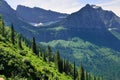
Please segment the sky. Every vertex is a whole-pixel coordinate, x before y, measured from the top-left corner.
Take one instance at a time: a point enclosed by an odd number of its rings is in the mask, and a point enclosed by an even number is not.
[[[101,6],[103,9],[112,11],[118,15],[120,18],[120,0],[6,0],[10,6],[14,9],[16,9],[17,5],[22,5],[30,7],[39,7],[44,9],[49,10],[55,11],[63,13],[70,13],[68,14],[75,12],[79,10],[87,4],[94,4],[98,6]]]

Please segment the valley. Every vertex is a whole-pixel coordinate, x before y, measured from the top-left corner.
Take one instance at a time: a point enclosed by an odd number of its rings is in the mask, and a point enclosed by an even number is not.
[[[36,40],[36,43],[44,48],[45,48],[49,45],[52,49],[54,53],[53,54],[58,50],[60,51],[60,56],[64,59],[70,61],[73,65],[75,60],[77,68],[79,68],[81,62],[86,71],[91,73],[95,75],[96,76],[103,76],[105,80],[119,80],[120,78],[119,73],[120,75],[120,62],[119,64],[120,58],[120,17],[115,14],[115,13],[111,11],[105,10],[101,7],[94,5],[87,4],[82,8],[78,11],[71,14],[67,14],[56,12],[49,10],[45,10],[41,8],[33,7],[35,8],[30,8],[25,6],[19,5],[16,10],[12,9],[6,1],[2,0],[1,0],[0,9],[0,14],[2,15],[6,25],[9,27],[12,23],[14,26],[15,31],[19,33],[25,37],[27,39],[31,41],[34,36]]]

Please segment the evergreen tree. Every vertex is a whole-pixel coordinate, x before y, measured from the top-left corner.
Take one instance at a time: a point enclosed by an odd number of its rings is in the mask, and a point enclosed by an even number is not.
[[[65,59],[63,59],[63,72],[65,72]]]
[[[64,60],[60,59],[59,64],[59,72],[62,73],[63,71],[63,61]]]
[[[96,77],[96,80],[99,80],[99,77]]]
[[[75,60],[74,62],[74,80],[76,79],[76,73],[75,64]]]
[[[5,34],[5,25],[3,19],[2,21],[2,35],[4,38]]]
[[[15,38],[13,37],[15,37],[14,32],[14,28],[12,23],[11,30],[11,41],[14,46],[15,42]]]
[[[94,75],[90,75],[92,76],[92,80],[96,80]]]
[[[60,55],[58,50],[56,53],[55,61],[56,67],[58,70],[59,72],[60,70],[60,65],[59,67],[60,61]]]
[[[84,71],[82,64],[81,63],[79,74],[79,80],[85,80]]]
[[[67,74],[69,74],[70,70],[70,65],[68,60],[65,60],[64,63],[64,72]]]
[[[46,58],[45,53],[42,53],[43,62],[44,61],[46,61]]]
[[[84,73],[85,79],[86,80],[88,80],[87,74],[86,70]]]
[[[103,76],[98,79],[103,80],[104,80]]]
[[[33,53],[37,54],[36,44],[35,39],[33,36],[32,45],[32,49]]]
[[[48,62],[52,61],[51,60],[52,51],[50,46],[48,44],[47,50]]]
[[[90,73],[87,73],[88,80],[92,80],[90,78]]]
[[[94,80],[98,80],[97,79],[94,75]]]
[[[22,48],[23,50],[21,40],[21,36],[19,36],[18,39],[18,46],[21,50]]]

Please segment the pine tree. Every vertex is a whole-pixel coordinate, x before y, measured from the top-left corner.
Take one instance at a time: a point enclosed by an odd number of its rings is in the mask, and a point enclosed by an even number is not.
[[[90,75],[92,76],[92,80],[96,80],[94,75]]]
[[[64,60],[60,59],[59,66],[59,72],[62,73],[63,71],[63,61]]]
[[[90,73],[87,73],[87,80],[90,80]]]
[[[64,71],[66,74],[70,74],[71,72],[71,70],[73,74],[73,71],[71,69],[71,65],[68,60],[65,60],[64,65]]]
[[[18,46],[20,49],[24,49],[22,47],[21,40],[21,36],[19,36],[18,39]]]
[[[55,61],[56,67],[58,70],[59,72],[60,70],[60,65],[59,67],[60,61],[60,55],[58,50],[56,53]]]
[[[36,44],[35,39],[33,36],[32,45],[32,49],[33,53],[37,54]]]
[[[65,72],[65,59],[63,59],[63,72]]]
[[[85,79],[86,80],[88,80],[87,74],[86,70],[84,73]]]
[[[81,63],[79,74],[79,80],[85,80],[84,71],[82,64]]]
[[[5,34],[5,25],[3,19],[2,21],[2,35],[4,38]]]
[[[45,53],[42,53],[43,62],[44,61],[46,61],[46,58]]]
[[[11,41],[14,46],[15,42],[14,35],[15,37],[14,32],[14,28],[12,23],[11,30]]]
[[[49,62],[50,62],[52,53],[51,47],[48,45],[47,49],[48,61]]]
[[[103,80],[104,80],[103,76],[98,79]]]
[[[74,62],[74,80],[76,79],[76,73],[75,64],[75,60]]]

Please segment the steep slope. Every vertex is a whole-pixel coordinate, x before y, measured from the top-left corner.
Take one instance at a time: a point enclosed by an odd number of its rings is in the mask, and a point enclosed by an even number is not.
[[[54,25],[49,26],[49,28],[38,28],[36,31],[34,28],[34,31],[38,34],[34,35],[36,36],[38,41],[44,41],[48,42],[48,41],[60,39],[67,40],[70,38],[75,37],[79,37],[85,40],[86,41],[88,41],[100,46],[105,46],[116,50],[120,50],[119,47],[120,41],[109,32],[108,29],[111,28],[111,29],[115,28],[119,29],[120,24],[120,18],[114,14],[114,13],[110,11],[106,11],[104,10],[100,7],[94,8],[96,6],[90,5],[88,4],[79,11],[70,15],[65,19],[59,23],[58,23]],[[58,30],[55,30],[59,28],[62,28]],[[44,36],[40,36],[41,33]],[[117,43],[114,43],[115,42]]]
[[[59,21],[67,17],[67,14],[57,13],[59,12],[54,12],[49,10],[45,10],[40,8],[35,7],[33,8],[26,7],[21,5],[18,5],[16,11],[18,16],[22,18],[24,20],[30,23],[42,23],[55,22]]]
[[[62,24],[66,26],[66,27],[73,28],[73,27],[76,28],[108,28],[110,27],[115,28],[119,28],[120,24],[120,17],[119,17],[116,15],[111,11],[104,10],[100,7],[95,5],[91,5],[87,4],[87,5],[78,11],[74,13],[73,13],[66,18],[66,19],[62,21]]]
[[[15,43],[14,45],[11,43],[10,36],[11,31],[10,30],[8,27],[5,27],[4,30],[5,30],[4,35],[6,37],[4,37],[1,35],[2,31],[1,31],[2,29],[1,20],[0,18],[0,75],[4,75],[7,79],[8,80],[42,80],[40,79],[47,80],[57,80],[55,79],[62,80],[68,80],[66,79],[72,80],[72,78],[64,73],[64,74],[58,72],[58,70],[56,68],[54,63],[52,62],[48,63],[43,60],[43,58],[36,55],[32,52],[33,51],[24,44],[26,43],[22,41],[22,49],[19,48],[16,42],[17,42],[18,34],[19,33],[15,33]]]
[[[85,66],[87,70],[92,70],[94,74],[95,73],[99,75],[103,75],[102,74],[105,76],[106,80],[119,80],[119,69],[120,63],[119,65],[120,55],[120,49],[119,44],[120,46],[120,40],[118,39],[119,35],[118,34],[120,30],[119,29],[119,20],[120,18],[110,11],[106,11],[99,7],[95,8],[96,6],[91,5],[87,5],[84,7],[79,11],[70,15],[65,19],[59,23],[55,25],[52,25],[46,28],[42,28],[39,30],[37,30],[41,32],[44,31],[43,37],[41,40],[41,42],[43,38],[43,44],[42,42],[41,44],[47,45],[45,44],[53,46],[53,48],[60,49],[61,53],[61,54],[64,58],[69,59],[72,63],[75,58],[75,61],[76,59],[78,66],[80,62],[87,63],[83,65]],[[118,32],[117,33],[113,32],[111,33],[114,29]],[[49,43],[44,43],[44,41],[48,42]],[[113,75],[114,73],[114,77]]]
[[[120,46],[119,48],[120,42],[112,33],[112,35],[108,29],[115,28],[119,29],[119,17],[116,16],[116,15],[109,11],[105,11],[98,7],[99,8],[95,8],[95,6],[87,5],[79,11],[75,13],[72,14],[65,19],[59,23],[50,26],[46,26],[38,28],[34,28],[29,26],[30,25],[20,25],[24,23],[22,23],[18,24],[18,21],[14,23],[19,25],[16,26],[15,28],[19,26],[20,29],[20,27],[24,27],[20,30],[18,31],[22,33],[26,36],[30,38],[31,36],[35,36],[38,42],[42,41],[43,42],[50,42],[48,43],[52,45],[51,46],[55,45],[54,47],[58,48],[56,49],[61,49],[60,51],[62,52],[61,55],[66,58],[71,60],[72,63],[74,59],[78,62],[77,63],[78,66],[81,61],[84,63],[88,63],[88,65],[84,64],[84,65],[88,70],[92,70],[93,73],[100,75],[104,74],[106,79],[109,80],[118,80],[120,79],[119,76],[119,65],[120,67],[119,61],[119,57],[118,57],[120,53],[119,54]],[[14,18],[14,16],[13,16],[9,19],[12,21],[12,17]],[[78,37],[78,39],[73,39],[76,37]],[[82,58],[80,57],[82,54]],[[93,70],[94,68],[96,71]],[[8,18],[5,16],[4,16],[4,17]],[[66,45],[67,43],[67,47]]]
[[[54,40],[47,43],[43,42],[41,42],[41,44],[46,46],[50,44],[54,51],[55,50],[59,49],[60,53],[61,51],[61,56],[66,59],[68,59],[73,63],[74,59],[76,62],[77,66],[79,66],[79,62],[80,63],[82,62],[85,68],[88,72],[90,71],[95,74],[100,76],[103,75],[105,79],[106,80],[119,80],[120,77],[119,76],[120,73],[119,72],[120,68],[119,70],[120,65],[119,60],[120,62],[120,52],[114,50],[106,47],[96,45],[87,41],[82,40],[81,38],[75,37],[74,38],[67,40]]]
[[[36,32],[40,33],[35,37],[39,37],[39,41],[44,41],[48,42],[52,40],[56,40],[61,39],[66,40],[70,39],[74,37],[79,37],[84,40],[100,46],[103,46],[111,48],[119,51],[120,49],[119,44],[120,46],[120,41],[108,30],[111,29],[119,29],[120,24],[119,17],[114,14],[114,13],[110,11],[106,11],[104,10],[100,7],[94,8],[96,7],[95,5],[91,5],[87,4],[87,5],[77,12],[74,13],[70,15],[65,19],[63,21],[59,22],[56,24],[43,28],[38,28],[38,30]],[[44,35],[42,36],[38,35],[40,34]]]
[[[14,25],[15,30],[22,34],[24,34],[25,37],[26,35],[26,37],[31,39],[34,35],[34,31],[35,27],[22,20],[16,15],[16,11],[11,8],[5,0],[1,0],[0,5],[0,14],[2,14],[4,20],[6,24],[6,25],[11,26],[11,24],[15,24]]]
[[[79,37],[85,40],[93,43],[100,46],[105,46],[113,49],[120,50],[119,47],[120,41],[113,35],[109,32],[109,29],[120,29],[120,18],[117,16],[111,11],[104,10],[100,7],[93,5],[91,5],[87,4],[87,5],[77,12],[74,13],[70,15],[64,20],[59,24],[61,25],[68,29],[71,29],[71,31],[77,31],[74,33],[77,33]]]
[[[39,41],[39,37],[38,37],[35,35],[39,35],[39,32],[35,32],[39,29],[36,27],[35,26],[33,23],[32,25],[27,22],[29,21],[25,21],[21,16],[19,16],[17,11],[13,10],[5,0],[0,0],[0,15],[1,13],[5,21],[6,25],[11,26],[12,22],[14,25],[15,30],[22,34],[28,38],[30,39],[34,36],[36,37],[37,41]],[[45,10],[46,14],[44,15],[48,15],[49,12],[51,12],[49,13],[53,15],[52,13],[54,13],[54,15],[58,16],[61,17],[59,16],[65,15],[67,14],[62,14],[50,11],[46,11]],[[46,23],[45,25],[49,25],[53,23],[51,21],[50,23]],[[35,8],[35,10],[38,9],[39,13],[42,9]],[[53,19],[55,18],[52,18],[52,16],[49,18]],[[35,25],[41,25],[39,23]],[[42,17],[42,14],[41,15]],[[61,21],[61,18],[60,19]]]

